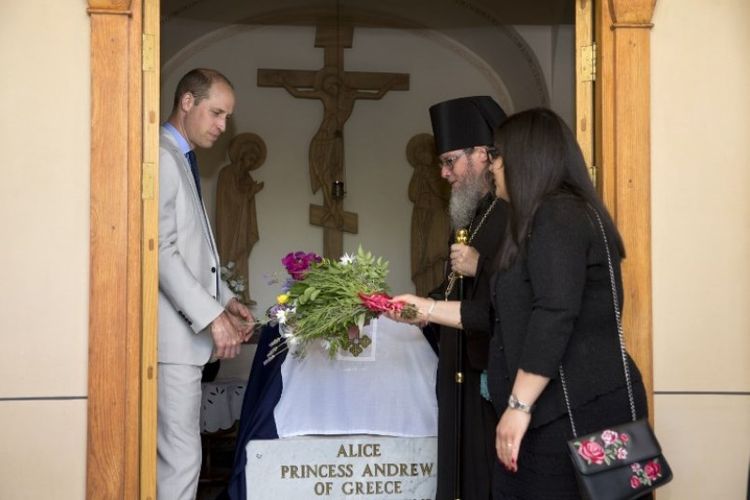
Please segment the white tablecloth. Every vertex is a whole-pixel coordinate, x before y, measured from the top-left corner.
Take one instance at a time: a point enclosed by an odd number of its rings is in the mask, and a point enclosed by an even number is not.
[[[437,358],[420,330],[416,327],[395,322],[382,316],[364,328],[364,332],[373,339],[372,345],[358,357],[344,356],[331,360],[325,350],[316,342],[309,345],[303,358],[288,355],[281,367],[283,386],[281,397],[274,413],[279,438],[302,435],[371,434],[411,437],[435,436],[437,432],[437,403],[435,389]]]
[[[242,379],[224,379],[202,384],[202,398],[200,424],[202,432],[215,432],[219,430],[229,429],[240,418],[246,384]]]

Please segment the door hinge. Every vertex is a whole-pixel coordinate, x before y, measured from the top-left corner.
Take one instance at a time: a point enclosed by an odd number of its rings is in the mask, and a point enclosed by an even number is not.
[[[142,34],[142,71],[154,71],[155,67],[155,35],[151,34]]]
[[[584,82],[596,80],[596,43],[581,47],[581,78]]]
[[[155,183],[156,165],[152,162],[144,162],[142,165],[142,200],[153,200],[155,193]]]
[[[597,186],[598,168],[597,166],[593,165],[592,165],[588,167],[590,177],[592,182],[595,187]]]

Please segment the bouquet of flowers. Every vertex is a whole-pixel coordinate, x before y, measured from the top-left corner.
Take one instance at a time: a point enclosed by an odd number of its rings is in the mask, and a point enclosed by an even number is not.
[[[266,363],[286,349],[290,349],[294,355],[304,355],[305,348],[310,342],[319,341],[331,357],[335,356],[339,349],[346,349],[356,356],[370,343],[366,336],[359,337],[362,329],[370,320],[387,311],[397,312],[406,318],[416,318],[416,311],[412,306],[393,301],[387,293],[386,278],[388,263],[381,258],[376,258],[360,247],[355,255],[346,254],[338,260],[324,259],[312,253],[296,252],[285,255],[282,262],[290,276],[285,286],[285,292],[277,297],[277,304],[270,308],[268,314],[271,320],[279,322],[281,335],[272,344]]]

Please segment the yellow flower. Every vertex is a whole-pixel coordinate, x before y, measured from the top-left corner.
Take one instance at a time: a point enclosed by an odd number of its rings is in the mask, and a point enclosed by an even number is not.
[[[289,299],[289,295],[287,294],[279,294],[276,299],[278,304],[283,305],[287,303]]]

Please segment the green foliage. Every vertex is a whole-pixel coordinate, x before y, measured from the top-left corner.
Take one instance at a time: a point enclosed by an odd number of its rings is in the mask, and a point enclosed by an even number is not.
[[[369,252],[365,252],[360,246],[355,258],[338,260],[324,259],[320,262],[312,264],[302,280],[295,282],[289,290],[290,304],[293,313],[288,316],[287,324],[292,330],[300,348],[297,352],[304,352],[304,346],[312,340],[327,340],[329,356],[334,356],[337,351],[349,345],[349,327],[356,326],[361,328],[378,315],[365,307],[359,297],[359,293],[370,294],[387,291],[386,277],[388,272],[388,262],[380,258],[376,258]]]

